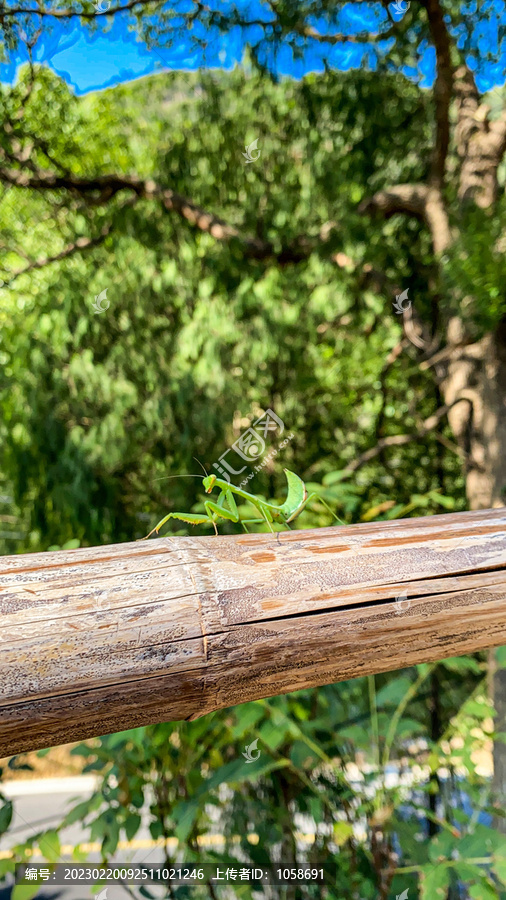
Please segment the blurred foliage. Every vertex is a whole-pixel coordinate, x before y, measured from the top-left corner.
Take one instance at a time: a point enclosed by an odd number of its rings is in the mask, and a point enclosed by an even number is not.
[[[460,224],[459,235],[446,254],[443,270],[443,309],[447,314],[458,313],[464,322],[471,337],[477,339],[494,328],[506,315],[506,293],[504,288],[506,276],[506,202],[503,196],[494,208],[493,214],[477,207],[465,209]]]
[[[420,424],[442,405],[431,372],[422,372],[411,347],[389,359],[403,335],[391,305],[396,291],[408,288],[421,318],[436,331],[441,287],[435,279],[429,239],[417,222],[394,216],[381,225],[357,213],[358,203],[377,188],[426,177],[432,137],[431,96],[397,73],[363,71],[275,83],[262,77],[260,47],[253,67],[222,73],[204,71],[184,77],[168,73],[79,99],[48,69],[38,69],[28,105],[29,69],[22,70],[17,87],[0,91],[1,116],[14,122],[21,148],[34,137],[38,165],[90,177],[114,171],[152,177],[281,251],[298,237],[317,238],[323,223],[339,223],[324,244],[295,266],[246,258],[238,241],[216,242],[148,199],[129,206],[121,194],[95,207],[67,194],[3,189],[0,199],[3,295],[0,311],[0,432],[2,517],[13,531],[0,533],[2,553],[81,546],[140,538],[166,511],[203,508],[198,478],[164,478],[201,472],[194,456],[209,469],[264,409],[272,408],[295,437],[248,484],[247,489],[281,503],[285,486],[282,466],[295,470],[348,523],[464,509],[463,474],[445,425],[400,447],[386,449],[352,474],[347,468],[385,436],[420,432]],[[371,899],[405,891],[423,897],[504,897],[506,886],[506,848],[491,826],[491,816],[500,814],[478,761],[496,739],[481,654],[250,703],[191,722],[155,725],[90,741],[76,750],[101,777],[97,792],[70,812],[61,827],[82,821],[91,840],[100,841],[104,860],[113,855],[121,839],[134,839],[147,809],[150,834],[164,842],[167,860],[312,864],[336,861],[339,881],[325,896]],[[448,304],[470,297],[467,316],[478,332],[493,327],[503,314],[502,208],[495,220],[475,210],[444,264]],[[51,828],[14,847],[14,859],[27,860],[35,843],[49,862],[60,857],[60,829]],[[94,238],[111,225],[109,233],[92,249],[16,275],[31,260],[59,255],[78,237]],[[327,510],[316,502],[293,523],[295,528],[331,525]],[[258,138],[259,163],[244,165],[243,148]],[[0,832],[8,828],[13,808],[0,797]],[[225,844],[202,849],[200,836],[223,833]],[[250,765],[241,754],[256,739],[261,753]],[[298,899],[322,894],[302,888],[275,896]],[[109,307],[97,314],[92,303],[106,289]],[[394,52],[413,54],[419,31]],[[199,889],[179,887],[172,897],[199,896]],[[282,6],[284,28],[296,9],[288,2]],[[296,834],[315,831],[314,841],[302,845]],[[0,874],[12,871],[14,860],[1,859]],[[246,883],[239,896],[253,895]],[[223,523],[224,534],[239,529]]]
[[[403,336],[388,286],[375,284],[363,274],[365,262],[412,291],[420,314],[431,318],[430,247],[418,224],[395,217],[381,229],[357,213],[357,201],[387,181],[413,181],[424,175],[430,138],[426,99],[413,84],[397,74],[381,80],[369,72],[319,78],[317,95],[305,82],[270,83],[239,70],[221,77],[204,73],[192,76],[196,90],[172,73],[76,100],[57,76],[40,68],[26,112],[19,121],[20,134],[44,135],[53,159],[78,175],[133,171],[171,185],[230,222],[282,249],[298,235],[317,236],[323,222],[340,222],[322,249],[295,266],[246,259],[237,243],[224,244],[194,230],[149,200],[129,207],[120,195],[97,207],[58,194],[4,190],[0,201],[1,241],[6,247],[1,329],[0,434],[5,488],[26,539],[6,541],[5,550],[43,548],[75,538],[90,544],[139,537],[158,512],[190,508],[199,489],[195,479],[158,480],[168,475],[199,472],[194,456],[209,468],[261,411],[271,407],[295,436],[273,464],[261,471],[249,488],[274,497],[283,487],[282,465],[293,469],[308,481],[344,467],[386,435],[412,431],[441,404],[430,373],[420,373],[414,353],[404,352],[389,366],[388,355]],[[355,475],[356,500],[337,513],[355,521],[372,506],[395,499],[402,507],[414,493],[454,495],[457,509],[464,505],[460,460],[431,434],[402,448],[387,450]],[[100,247],[10,279],[32,258],[56,255],[78,237],[93,237],[108,224],[115,226]],[[26,88],[22,79],[14,90],[3,92],[4,114],[14,121]],[[242,150],[258,136],[262,164],[244,165]],[[97,315],[92,303],[106,289],[109,309]],[[334,255],[352,257],[356,266],[335,266]],[[250,109],[262,107],[262,114],[252,127]],[[438,502],[427,505],[426,513],[437,512]]]
[[[99,775],[99,788],[70,809],[57,831],[40,831],[13,848],[16,862],[29,862],[31,850],[38,846],[43,857],[53,863],[60,853],[58,833],[77,821],[83,823],[87,840],[99,842],[103,861],[113,858],[120,840],[133,840],[144,821],[153,840],[159,841],[167,864],[214,862],[220,866],[309,866],[319,868],[334,860],[337,864],[337,881],[322,896],[377,898],[381,883],[394,895],[408,889],[426,900],[433,900],[436,889],[457,882],[471,890],[468,896],[501,897],[506,886],[506,845],[489,825],[495,808],[488,778],[480,773],[479,760],[494,738],[491,704],[483,694],[483,665],[472,658],[459,658],[382,675],[242,705],[189,722],[147,726],[80,744],[72,752],[85,758],[85,771]],[[445,725],[438,740],[430,739],[432,702],[437,702]],[[207,887],[172,887],[171,897],[208,896]],[[300,887],[292,896],[299,898],[321,897],[322,888]],[[245,761],[245,750],[255,740],[258,757],[252,764]],[[72,857],[77,861],[87,859],[88,851],[77,844]],[[256,896],[250,884],[242,884],[240,897]],[[149,888],[133,889],[134,895],[151,896]],[[284,888],[273,889],[272,897],[284,897]],[[222,835],[209,846],[201,838]],[[481,894],[471,892],[478,884]]]

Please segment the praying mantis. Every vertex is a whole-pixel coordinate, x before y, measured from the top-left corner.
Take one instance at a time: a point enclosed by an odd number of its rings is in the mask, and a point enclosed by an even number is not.
[[[247,533],[246,524],[266,524],[273,533],[273,523],[283,524],[289,529],[289,523],[295,519],[312,500],[319,500],[339,523],[343,524],[322,498],[315,493],[308,494],[305,484],[300,477],[288,469],[283,469],[288,485],[287,499],[280,505],[267,502],[246,491],[231,484],[213,474],[205,476],[202,481],[206,494],[210,494],[215,487],[220,491],[216,502],[207,499],[204,504],[206,514],[197,514],[173,512],[166,515],[144,539],[159,531],[169,519],[174,518],[193,525],[211,523],[218,535],[216,523],[219,518],[241,524]],[[250,503],[260,513],[260,518],[241,519],[234,495]]]

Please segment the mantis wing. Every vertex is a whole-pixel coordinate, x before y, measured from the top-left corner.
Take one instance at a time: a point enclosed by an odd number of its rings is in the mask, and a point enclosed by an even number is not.
[[[286,516],[288,521],[301,509],[307,496],[305,485],[301,478],[288,469],[283,469],[287,479],[288,489],[287,498],[283,504],[278,508],[280,513],[284,516]]]

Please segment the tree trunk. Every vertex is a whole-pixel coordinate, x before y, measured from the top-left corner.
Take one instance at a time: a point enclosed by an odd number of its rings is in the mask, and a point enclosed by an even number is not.
[[[442,386],[445,403],[451,406],[459,396],[465,399],[451,408],[448,415],[450,425],[459,444],[466,454],[466,491],[470,509],[498,508],[504,506],[506,486],[506,319],[502,322],[495,332],[487,335],[477,343],[458,347],[464,338],[461,321],[457,319],[451,319],[448,330],[448,343],[452,354]]]
[[[459,396],[465,396],[466,400],[452,407],[448,416],[450,424],[459,444],[466,454],[466,493],[470,509],[499,508],[505,505],[506,479],[506,320],[502,321],[494,333],[488,334],[479,342],[458,348],[464,337],[461,321],[453,318],[448,327],[448,343],[455,348],[442,387],[446,404],[450,405]],[[506,731],[506,670],[499,667],[492,650],[489,655],[491,691],[496,711],[495,728],[501,732]],[[493,752],[494,771],[493,784],[493,803],[506,808],[506,744],[495,740]],[[506,818],[496,817],[495,826],[500,833],[506,834]]]

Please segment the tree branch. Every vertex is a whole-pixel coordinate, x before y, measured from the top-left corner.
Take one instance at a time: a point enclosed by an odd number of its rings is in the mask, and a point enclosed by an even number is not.
[[[399,213],[405,213],[425,222],[430,231],[435,254],[440,254],[449,246],[452,240],[448,216],[441,191],[437,187],[420,184],[401,184],[377,192],[372,197],[362,201],[358,208],[359,213],[371,213],[378,212],[387,218]]]
[[[80,237],[74,242],[69,244],[61,251],[57,254],[50,256],[40,258],[32,261],[26,266],[18,270],[8,274],[8,279],[3,281],[3,287],[10,287],[15,280],[22,275],[31,271],[43,268],[53,263],[67,258],[78,252],[82,252],[102,244],[113,229],[113,223],[111,222],[103,227],[98,235],[92,238],[88,237]],[[138,198],[134,197],[122,206],[121,211],[128,206],[134,205]]]
[[[54,190],[65,190],[84,197],[94,205],[101,205],[123,190],[133,191],[138,198],[160,198],[166,209],[175,211],[183,218],[201,231],[209,233],[218,240],[239,239],[253,255],[261,257],[271,255],[273,251],[271,245],[256,238],[242,236],[237,228],[228,224],[221,218],[204,210],[188,198],[170,189],[161,187],[151,179],[143,179],[133,175],[110,174],[87,178],[38,169],[33,173],[11,168],[0,168],[0,180],[15,187],[32,189],[37,191]]]
[[[328,242],[337,229],[337,223],[327,222],[316,237],[301,235],[281,250],[275,251],[271,243],[256,237],[242,234],[240,230],[220,217],[204,209],[188,198],[171,189],[158,185],[153,179],[143,179],[133,175],[111,174],[92,177],[82,177],[40,169],[32,165],[31,171],[6,167],[0,168],[0,181],[15,187],[40,191],[65,190],[82,197],[91,205],[102,205],[123,190],[132,191],[136,198],[159,199],[167,210],[175,212],[192,226],[220,241],[236,240],[241,244],[246,255],[250,258],[261,260],[275,259],[280,265],[293,264],[308,258],[314,251]]]
[[[389,188],[378,191],[371,197],[361,202],[358,208],[359,213],[371,213],[378,212],[382,214],[384,218],[389,218],[398,213],[407,213],[422,220],[424,219],[427,199],[429,191],[428,187],[422,184],[400,184]]]
[[[424,421],[415,433],[388,436],[382,439],[372,448],[358,456],[355,460],[346,467],[346,471],[352,473],[362,466],[376,457],[387,448],[395,446],[402,446],[419,439],[422,438],[435,429],[440,420],[447,415],[450,410],[458,403],[464,401],[471,403],[470,397],[461,396],[448,405],[442,407]]]
[[[432,166],[431,182],[439,188],[443,186],[450,136],[449,110],[453,92],[453,66],[451,60],[451,44],[440,0],[423,0],[427,14],[430,31],[436,53],[437,74],[434,86],[434,94],[436,110],[436,136]]]
[[[451,59],[451,44],[441,5],[440,0],[421,0],[426,10],[431,35],[436,52],[437,74],[434,86],[434,94],[436,110],[436,133],[431,172],[428,184],[401,184],[378,192],[372,197],[362,202],[359,207],[359,212],[379,212],[386,218],[399,213],[405,213],[424,221],[430,230],[435,254],[441,254],[449,246],[452,240],[448,216],[442,194],[450,137],[450,126],[449,115],[453,89],[454,74]]]
[[[362,44],[369,43],[375,43],[382,40],[386,40],[396,35],[396,22],[384,32],[380,32],[374,33],[364,32],[353,35],[339,34],[322,34],[312,27],[305,25],[297,25],[293,26],[293,31],[302,36],[319,42],[328,43],[334,45],[340,43],[358,43]]]
[[[68,8],[60,9],[52,9],[38,5],[35,7],[25,7],[21,5],[11,7],[0,4],[0,19],[7,19],[22,14],[43,17],[48,17],[62,19],[79,17],[85,19],[92,20],[98,16],[109,15],[114,15],[123,11],[127,11],[136,6],[159,6],[163,5],[164,0],[128,0],[125,4],[117,6],[107,10],[101,10],[90,12]]]
[[[75,242],[68,245],[59,253],[52,256],[43,257],[32,261],[26,266],[13,272],[8,274],[7,280],[3,281],[2,287],[10,287],[17,278],[24,274],[34,270],[43,268],[55,262],[60,261],[74,254],[98,245],[102,243],[110,232],[112,227],[104,228],[101,234],[94,238],[78,238]]]

